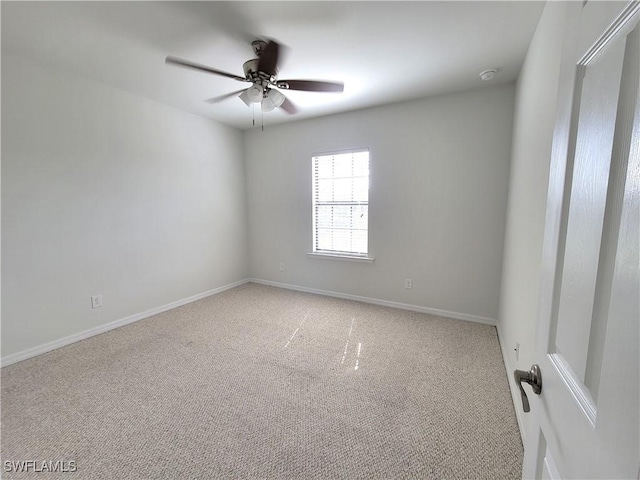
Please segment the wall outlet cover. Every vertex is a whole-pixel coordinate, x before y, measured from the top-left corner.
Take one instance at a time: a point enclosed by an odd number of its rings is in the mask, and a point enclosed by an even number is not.
[[[91,305],[93,309],[98,308],[103,306],[103,302],[102,295],[95,295],[91,297]]]

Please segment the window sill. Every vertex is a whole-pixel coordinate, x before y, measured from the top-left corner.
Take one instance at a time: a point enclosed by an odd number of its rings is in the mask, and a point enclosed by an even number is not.
[[[365,263],[374,263],[374,257],[351,255],[331,254],[327,253],[307,253],[307,258],[326,259],[332,260],[347,261]]]

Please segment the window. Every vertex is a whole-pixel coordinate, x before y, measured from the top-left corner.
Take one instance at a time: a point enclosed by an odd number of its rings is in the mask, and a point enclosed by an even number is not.
[[[366,257],[368,253],[368,198],[369,176],[369,150],[362,150],[353,152],[316,156],[312,157],[313,185],[313,252],[317,254],[356,256]]]

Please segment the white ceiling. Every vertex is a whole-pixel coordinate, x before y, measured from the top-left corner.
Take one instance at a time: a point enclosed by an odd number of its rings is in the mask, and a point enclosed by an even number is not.
[[[252,111],[236,97],[212,105],[204,100],[247,86],[235,80],[164,64],[166,55],[173,55],[242,76],[242,63],[254,56],[249,42],[257,36],[272,38],[288,47],[280,68],[280,79],[344,80],[345,89],[343,94],[290,91],[285,93],[300,111],[291,117],[281,110],[263,115],[265,125],[356,109],[512,81],[516,79],[543,7],[543,2],[489,1],[402,2],[390,1],[368,2],[233,2],[6,2],[2,3],[2,52],[16,54],[43,65],[63,70],[242,129],[252,128]],[[481,82],[478,73],[494,66],[500,70],[492,82]]]

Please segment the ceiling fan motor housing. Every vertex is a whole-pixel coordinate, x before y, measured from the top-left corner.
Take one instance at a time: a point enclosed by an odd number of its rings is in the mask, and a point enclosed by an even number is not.
[[[258,60],[257,58],[246,61],[243,65],[243,68],[244,74],[247,79],[252,79],[252,75],[258,73]]]
[[[254,40],[251,44],[252,47],[255,55],[259,57],[262,52],[262,51],[266,46],[266,42],[262,40]]]
[[[271,85],[275,85],[276,79],[276,75],[270,75],[264,72],[258,71],[259,59],[255,58],[247,61],[243,64],[243,71],[246,79],[251,82],[260,86],[266,91]]]

